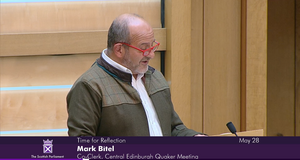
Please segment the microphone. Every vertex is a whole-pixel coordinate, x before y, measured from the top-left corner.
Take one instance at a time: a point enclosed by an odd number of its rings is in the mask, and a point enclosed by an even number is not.
[[[237,132],[235,127],[232,122],[228,122],[226,125],[228,129],[229,129],[231,133],[236,135],[237,138],[239,136],[235,133]]]

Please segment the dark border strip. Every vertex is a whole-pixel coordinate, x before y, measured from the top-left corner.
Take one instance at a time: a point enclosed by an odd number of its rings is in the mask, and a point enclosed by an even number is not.
[[[161,0],[161,24],[162,28],[165,28],[165,0]],[[160,69],[162,74],[165,75],[165,51],[161,51],[160,54],[161,61],[160,59],[161,65],[161,69]]]
[[[247,45],[247,0],[242,0],[241,3],[241,61],[240,82],[240,131],[246,131],[246,72],[247,70],[246,65]]]

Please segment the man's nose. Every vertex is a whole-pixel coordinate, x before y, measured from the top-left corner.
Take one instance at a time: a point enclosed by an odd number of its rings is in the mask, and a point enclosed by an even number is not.
[[[151,59],[153,59],[155,56],[155,52],[153,50],[145,57],[147,57]]]

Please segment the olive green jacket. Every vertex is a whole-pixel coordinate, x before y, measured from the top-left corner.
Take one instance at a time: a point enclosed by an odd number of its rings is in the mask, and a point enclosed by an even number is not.
[[[149,136],[147,117],[140,98],[138,92],[132,87],[131,82],[132,75],[121,71],[113,67],[100,57],[74,84],[67,96],[67,103],[68,117],[67,124],[69,129],[68,134],[71,136]],[[186,128],[175,111],[174,110],[171,100],[170,89],[163,75],[158,71],[151,67],[150,66],[143,78],[144,84],[149,96],[152,101],[159,119],[163,135],[164,136],[193,136],[200,133]]]

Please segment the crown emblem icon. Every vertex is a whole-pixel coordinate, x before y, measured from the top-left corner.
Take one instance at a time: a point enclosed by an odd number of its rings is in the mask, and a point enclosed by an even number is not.
[[[43,140],[44,144],[52,144],[53,140],[50,141],[49,139],[45,140],[47,141]]]
[[[53,153],[53,143],[52,145],[53,140],[50,141],[48,138],[47,140],[43,140],[44,144],[43,145],[43,153]]]

